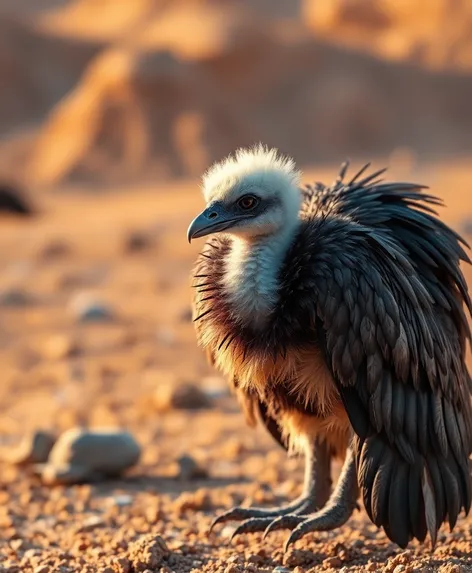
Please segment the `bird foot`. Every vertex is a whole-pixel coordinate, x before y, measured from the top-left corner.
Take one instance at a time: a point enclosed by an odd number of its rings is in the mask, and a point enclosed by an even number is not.
[[[253,517],[247,518],[236,528],[231,537],[232,541],[237,535],[258,532],[263,532],[263,540],[268,534],[277,530],[287,529],[292,530],[307,521],[310,521],[316,517],[318,518],[322,512],[314,513],[310,513],[313,504],[307,504],[302,506],[290,513],[283,512],[279,510],[279,516]],[[345,509],[350,512],[343,522],[338,515],[336,520],[329,527],[329,521],[325,518],[326,527],[318,530],[325,530],[334,529],[344,524],[351,515],[352,510]],[[360,510],[360,506],[357,502],[353,508]]]
[[[289,505],[279,508],[253,508],[235,507],[227,511],[214,519],[210,526],[209,532],[210,534],[217,524],[224,523],[228,521],[242,521],[241,525],[233,532],[232,538],[239,534],[263,531],[276,519],[288,515],[303,513],[305,514],[315,510],[317,506],[314,503],[308,496],[295,501]]]
[[[352,514],[353,510],[359,505],[340,502],[336,504],[330,504],[326,506],[321,510],[311,515],[288,515],[274,520],[267,528],[264,533],[264,538],[271,532],[280,529],[290,529],[292,532],[288,538],[284,546],[284,551],[287,551],[290,545],[291,545],[308,533],[319,531],[329,531],[340,527],[346,523]]]

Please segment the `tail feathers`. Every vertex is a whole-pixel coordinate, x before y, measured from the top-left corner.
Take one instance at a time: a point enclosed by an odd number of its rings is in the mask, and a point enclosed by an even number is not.
[[[433,547],[436,543],[438,531],[443,522],[448,521],[451,531],[461,510],[469,512],[471,501],[471,484],[468,464],[467,460],[457,461],[452,452],[446,458],[437,452],[432,452],[426,457],[417,454],[414,462],[410,463],[394,449],[384,436],[375,433],[364,440],[356,437],[356,453],[358,473],[358,480],[367,513],[374,524],[383,528],[390,539],[404,549],[413,537],[423,542],[429,532]]]

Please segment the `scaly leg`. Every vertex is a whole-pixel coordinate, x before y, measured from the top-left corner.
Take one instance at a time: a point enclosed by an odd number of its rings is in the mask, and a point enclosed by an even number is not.
[[[271,531],[287,528],[293,530],[285,545],[285,551],[293,543],[309,532],[331,530],[341,526],[349,519],[357,505],[357,501],[359,490],[358,486],[355,459],[352,448],[348,448],[340,477],[333,493],[324,507],[320,510],[310,515],[288,515],[273,521],[265,531],[264,537]]]
[[[331,490],[331,455],[326,442],[314,441],[307,441],[305,452],[305,468],[304,487],[301,496],[288,505],[277,508],[251,508],[235,507],[224,513],[215,519],[210,526],[210,533],[216,524],[234,520],[244,522],[237,528],[232,537],[241,533],[246,533],[258,531],[263,531],[272,523],[275,518],[288,515],[292,516],[311,513],[322,507],[329,498]]]

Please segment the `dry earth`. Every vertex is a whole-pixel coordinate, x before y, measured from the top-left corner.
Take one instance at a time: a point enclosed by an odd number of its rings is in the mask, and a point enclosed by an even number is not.
[[[76,188],[30,196],[41,213],[21,222],[3,216],[0,227],[0,363],[2,374],[0,390],[0,431],[3,447],[15,444],[25,433],[40,428],[59,432],[79,423],[93,427],[116,425],[132,430],[144,450],[140,462],[125,478],[104,483],[69,486],[43,486],[31,468],[0,464],[0,569],[1,573],[106,572],[245,572],[386,571],[393,572],[424,571],[459,572],[472,571],[472,519],[461,519],[451,535],[443,528],[436,551],[413,544],[405,551],[398,550],[360,511],[339,531],[307,536],[284,556],[282,547],[286,532],[276,533],[264,542],[258,534],[228,540],[233,526],[227,526],[208,537],[206,531],[214,513],[238,502],[272,504],[297,495],[303,471],[299,459],[287,459],[284,452],[260,429],[247,428],[233,398],[227,394],[225,382],[209,371],[196,344],[189,316],[189,271],[199,245],[188,245],[184,234],[189,220],[203,204],[195,181],[177,184],[140,186],[111,192]],[[399,165],[390,175],[425,182],[446,199],[449,208],[442,213],[457,229],[467,228],[467,215],[472,213],[470,157],[447,163]],[[164,385],[195,382],[211,397],[211,407],[201,410],[158,410],[156,397]],[[77,297],[86,293],[108,304],[115,318],[105,323],[81,324],[75,313]],[[177,458],[189,454],[209,473],[206,479],[178,479]],[[316,177],[331,181],[336,167],[316,169]]]
[[[209,370],[197,346],[189,314],[189,274],[198,245],[187,245],[184,235],[189,221],[202,205],[195,178],[213,160],[241,145],[260,139],[292,153],[300,164],[317,164],[316,177],[333,180],[338,161],[346,157],[387,157],[394,176],[426,183],[447,201],[446,220],[472,237],[472,105],[472,16],[470,0],[433,0],[427,3],[391,0],[100,0],[0,0],[0,180],[25,182],[38,215],[17,219],[0,217],[0,459],[28,433],[41,428],[59,433],[76,425],[121,427],[132,431],[143,448],[140,463],[122,480],[72,486],[44,486],[32,467],[0,462],[0,573],[137,572],[305,573],[317,571],[472,572],[472,518],[461,519],[452,535],[444,528],[435,551],[415,544],[401,552],[359,512],[340,531],[309,536],[283,555],[284,531],[262,542],[260,534],[229,540],[233,526],[224,527],[209,537],[206,532],[213,515],[236,502],[272,504],[294,497],[300,491],[301,461],[288,458],[261,429],[248,429],[224,381]],[[168,386],[180,388],[188,381],[203,389],[210,403],[205,409],[161,409]],[[87,295],[106,308],[110,319],[93,323],[79,321],[78,310]],[[177,462],[182,455],[191,455],[208,477],[183,476]],[[430,158],[447,153],[453,159],[435,162]],[[170,181],[176,176],[190,178],[179,183]],[[471,285],[472,270],[465,269]]]

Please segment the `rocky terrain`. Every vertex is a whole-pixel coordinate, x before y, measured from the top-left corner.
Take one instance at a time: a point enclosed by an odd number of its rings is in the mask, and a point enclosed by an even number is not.
[[[340,162],[350,155],[355,166],[371,158],[376,166],[390,165],[388,176],[425,183],[447,203],[440,216],[472,241],[472,74],[471,15],[469,1],[436,0],[420,8],[418,3],[381,0],[254,1],[206,0],[1,0],[0,5],[0,384],[0,573],[272,573],[332,571],[360,571],[465,573],[472,570],[472,517],[461,518],[452,535],[444,526],[434,552],[428,543],[400,550],[370,523],[361,507],[341,530],[306,537],[283,555],[284,531],[263,540],[259,533],[230,540],[233,523],[206,534],[214,514],[236,503],[272,505],[297,496],[301,488],[302,461],[288,457],[261,428],[249,429],[224,380],[211,371],[196,344],[189,311],[189,275],[199,244],[185,241],[188,223],[202,206],[198,178],[209,163],[238,146],[262,140],[292,154],[306,170],[305,180],[333,181]],[[137,443],[117,475],[103,477],[100,456],[87,460],[52,445],[64,432],[78,427],[129,431]],[[78,466],[90,483],[72,483]],[[463,269],[472,285],[472,268]]]
[[[224,381],[209,370],[196,344],[189,314],[189,271],[199,245],[186,243],[186,225],[203,203],[196,182],[169,184],[156,190],[154,183],[101,192],[75,188],[67,192],[46,192],[34,199],[38,214],[24,219],[4,215],[1,222],[0,339],[1,386],[0,447],[0,572],[65,572],[199,571],[228,573],[286,571],[430,571],[457,572],[469,570],[472,547],[471,521],[462,519],[451,536],[444,527],[436,551],[414,544],[406,551],[397,550],[367,519],[363,511],[356,513],[341,531],[307,536],[284,556],[282,550],[285,532],[275,533],[264,542],[258,534],[243,536],[230,544],[231,523],[207,537],[208,525],[216,512],[238,502],[272,504],[294,497],[300,490],[302,473],[301,460],[288,458],[263,430],[248,428]],[[120,479],[81,485],[46,485],[32,464],[20,462],[27,457],[24,442],[38,428],[56,435],[78,425],[123,428],[133,433],[142,450],[140,461]],[[449,207],[442,214],[457,229],[472,231],[465,207],[470,187],[469,161],[457,161],[395,168],[390,175],[425,182],[444,197]],[[305,177],[332,180],[333,168],[310,170]]]

